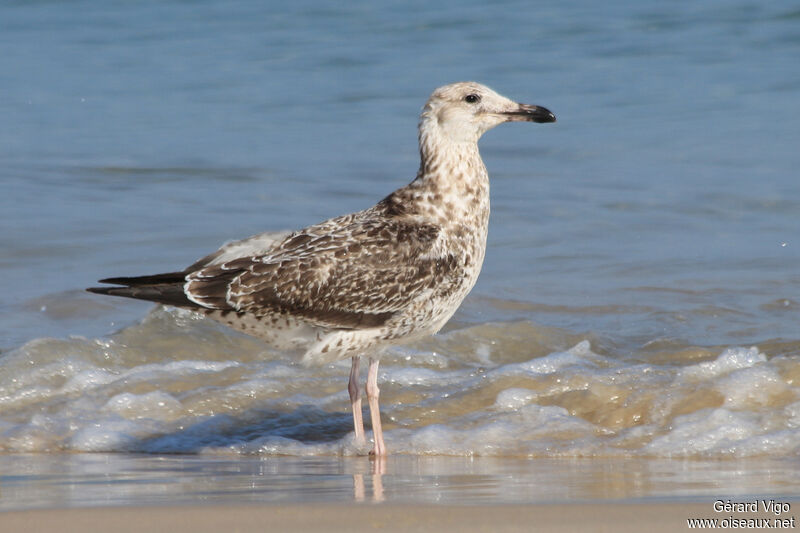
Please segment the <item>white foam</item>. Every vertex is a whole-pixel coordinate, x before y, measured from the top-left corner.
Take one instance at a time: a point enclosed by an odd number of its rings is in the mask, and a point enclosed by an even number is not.
[[[412,350],[406,347],[396,346],[388,350],[391,357],[385,357],[382,359],[399,359],[403,361],[407,364],[412,364],[418,366],[430,367],[442,369],[449,367],[450,361],[448,357],[435,351],[424,351]]]
[[[564,456],[627,455],[735,457],[755,455],[797,454],[800,441],[800,391],[792,380],[800,361],[790,355],[769,359],[756,348],[727,348],[711,361],[683,366],[679,363],[645,364],[594,353],[588,341],[539,357],[526,356],[526,351],[478,354],[484,345],[494,349],[484,330],[470,344],[470,332],[430,341],[438,350],[418,352],[393,348],[380,368],[384,420],[393,422],[385,436],[391,452],[412,454]],[[346,383],[349,360],[309,370],[286,360],[259,360],[259,348],[244,343],[249,355],[241,360],[229,360],[241,352],[234,337],[224,337],[224,347],[205,346],[197,353],[179,344],[182,359],[157,358],[150,343],[137,348],[118,340],[99,342],[79,339],[34,341],[3,355],[0,368],[0,451],[55,451],[59,450],[283,454],[298,455],[364,453],[353,445]],[[148,336],[174,323],[174,313],[151,313],[150,324],[127,329],[121,336]],[[503,324],[492,324],[491,335],[502,335]],[[212,327],[192,318],[191,328]],[[489,358],[520,361],[498,365]],[[315,442],[320,435],[333,441]],[[509,335],[524,335],[512,327]]]
[[[679,371],[679,376],[684,378],[693,379],[706,379],[726,374],[735,370],[743,368],[748,368],[767,361],[766,355],[760,353],[757,347],[745,348],[734,347],[725,349],[715,360],[704,362],[689,366]]]
[[[800,401],[788,405],[783,408],[783,412],[787,419],[786,421],[787,427],[794,429],[800,428]]]
[[[411,431],[390,431],[386,436],[392,438],[393,446],[398,452],[419,455],[493,456],[516,455],[541,455],[547,453],[561,453],[573,447],[575,440],[583,439],[596,433],[596,429],[592,424],[571,415],[563,407],[530,404],[508,413],[496,414],[484,423],[460,428],[442,424],[435,424]]]
[[[171,361],[167,363],[156,363],[137,366],[120,373],[119,378],[124,379],[146,380],[156,377],[161,377],[165,375],[178,376],[200,373],[209,373],[220,372],[229,368],[240,366],[241,363],[234,361],[214,361],[192,360],[183,360],[179,361]]]
[[[796,429],[787,429],[770,432],[765,434],[756,434],[747,438],[736,444],[733,454],[738,457],[759,456],[763,455],[784,456],[797,456],[800,451],[800,430]]]
[[[218,453],[224,451],[242,454],[277,455],[305,456],[328,455],[346,455],[348,440],[325,443],[304,443],[291,439],[278,436],[269,436],[244,443],[237,444],[224,448],[208,447],[203,449],[203,453]]]
[[[501,391],[497,397],[494,405],[497,410],[516,410],[530,403],[537,396],[531,389],[514,388]]]
[[[72,376],[66,384],[62,388],[62,392],[71,392],[86,391],[99,386],[105,385],[119,379],[119,374],[110,372],[106,370],[98,368],[94,368],[81,371]]]
[[[261,396],[276,394],[283,390],[283,386],[279,380],[273,379],[256,378],[234,384],[226,389],[226,393],[233,396],[238,397],[244,396],[255,399]]]
[[[589,341],[585,340],[568,350],[563,352],[554,352],[545,356],[539,357],[523,362],[504,365],[492,371],[492,374],[498,375],[513,374],[530,374],[535,375],[548,374],[552,374],[569,367],[585,365],[592,366],[597,366],[597,360],[600,356],[591,352]]]
[[[671,431],[654,439],[643,448],[645,452],[661,456],[686,456],[715,454],[722,455],[733,455],[739,443],[759,433],[760,424],[757,416],[751,413],[736,412],[724,408],[706,409],[678,417],[673,421]]]
[[[767,406],[775,396],[788,392],[789,388],[774,368],[769,368],[762,365],[744,368],[733,371],[716,381],[716,388],[725,396],[725,405],[730,408],[751,409],[755,406]]]
[[[72,450],[90,452],[106,452],[136,450],[137,435],[146,434],[142,424],[119,418],[107,418],[101,422],[97,422],[85,425],[74,433],[67,442],[68,449]]]
[[[474,353],[477,359],[482,365],[487,366],[491,366],[492,362],[491,360],[492,350],[492,346],[487,343],[479,343],[475,349]]]
[[[143,394],[124,393],[116,395],[109,399],[103,407],[103,410],[114,413],[129,420],[148,418],[166,421],[174,420],[186,414],[181,403],[171,395],[161,391],[155,391]]]
[[[382,373],[382,381],[403,386],[429,386],[451,382],[455,379],[459,379],[464,374],[456,373],[450,373],[423,368],[411,367],[391,367],[391,369],[385,368]]]

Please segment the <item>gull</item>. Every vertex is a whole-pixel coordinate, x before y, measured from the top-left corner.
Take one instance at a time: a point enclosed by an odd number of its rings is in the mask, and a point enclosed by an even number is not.
[[[365,353],[370,358],[365,389],[369,405],[373,436],[372,455],[386,456],[379,409],[378,367],[382,349],[436,333],[450,319],[477,280],[485,255],[490,208],[488,173],[478,151],[478,138],[500,123],[520,121],[542,123],[555,122],[555,115],[544,107],[517,103],[476,82],[460,82],[436,88],[422,109],[418,129],[420,165],[415,179],[366,210],[340,216],[287,234],[266,233],[229,243],[181,271],[136,277],[118,277],[99,280],[116,287],[89,287],[89,292],[146,300],[196,311],[281,349],[300,350],[304,364],[322,364],[351,357],[351,368],[348,387],[354,424],[354,441],[359,447],[366,444],[358,379],[360,359]]]

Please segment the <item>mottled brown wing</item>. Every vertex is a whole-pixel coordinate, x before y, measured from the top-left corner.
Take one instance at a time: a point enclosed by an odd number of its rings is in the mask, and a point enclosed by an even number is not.
[[[287,231],[280,231],[278,232],[267,232],[251,236],[247,238],[228,242],[224,244],[217,250],[199,259],[194,263],[185,269],[185,272],[193,272],[209,266],[242,257],[268,254],[272,248],[287,237],[291,233]]]
[[[384,221],[372,223],[362,220],[332,232],[329,227],[312,227],[290,236],[271,253],[265,256],[243,258],[201,270],[190,275],[186,290],[190,298],[204,306],[262,315],[278,313],[298,316],[313,324],[325,327],[350,329],[374,327],[381,325],[416,298],[435,286],[454,271],[455,263],[451,256],[436,256],[434,249],[439,232],[435,226],[402,221]]]

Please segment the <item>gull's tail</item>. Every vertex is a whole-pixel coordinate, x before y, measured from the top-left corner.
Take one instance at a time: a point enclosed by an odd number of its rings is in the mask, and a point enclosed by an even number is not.
[[[174,272],[146,276],[109,278],[100,280],[98,282],[122,286],[118,287],[92,287],[85,289],[89,292],[100,294],[132,298],[180,307],[197,308],[201,307],[187,297],[184,291],[186,272]]]

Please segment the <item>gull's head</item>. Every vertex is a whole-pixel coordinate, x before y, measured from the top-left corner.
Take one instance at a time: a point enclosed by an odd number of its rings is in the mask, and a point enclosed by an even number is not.
[[[436,88],[424,107],[421,115],[420,130],[423,135],[431,129],[436,129],[439,134],[454,142],[476,142],[483,133],[503,122],[522,121],[543,123],[556,121],[555,115],[544,107],[517,103],[476,82],[460,82]]]

